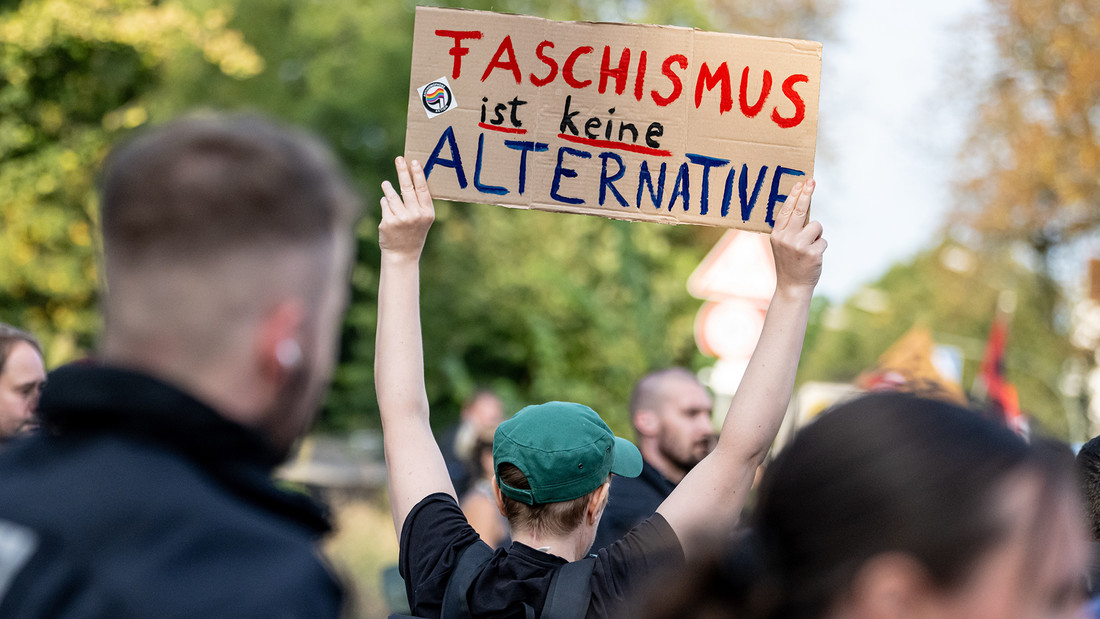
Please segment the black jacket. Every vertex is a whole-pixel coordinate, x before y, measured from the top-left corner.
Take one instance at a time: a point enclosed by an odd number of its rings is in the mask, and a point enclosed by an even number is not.
[[[592,548],[593,551],[606,547],[621,538],[635,526],[652,515],[673,490],[676,486],[647,462],[643,460],[643,468],[638,477],[632,478],[616,476],[612,479],[608,503],[599,524]]]
[[[338,617],[342,603],[342,590],[319,557],[316,542],[330,529],[325,513],[307,497],[277,489],[269,476],[279,457],[256,433],[230,421],[181,391],[147,376],[123,370],[87,365],[65,367],[52,372],[40,402],[41,432],[0,448],[0,617]]]

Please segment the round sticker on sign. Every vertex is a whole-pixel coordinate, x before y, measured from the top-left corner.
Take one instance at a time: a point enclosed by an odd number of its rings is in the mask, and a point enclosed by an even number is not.
[[[433,118],[457,106],[453,93],[446,78],[442,77],[439,79],[431,82],[418,89],[418,93],[420,97],[422,104],[429,118]]]

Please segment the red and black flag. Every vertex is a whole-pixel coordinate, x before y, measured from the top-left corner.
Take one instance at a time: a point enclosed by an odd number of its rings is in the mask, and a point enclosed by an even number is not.
[[[1027,434],[1027,420],[1021,413],[1016,388],[1007,378],[1005,368],[1008,330],[1012,314],[1004,311],[998,311],[992,324],[985,351],[975,383],[975,390],[979,399],[984,400],[987,412],[993,417],[1023,435]]]

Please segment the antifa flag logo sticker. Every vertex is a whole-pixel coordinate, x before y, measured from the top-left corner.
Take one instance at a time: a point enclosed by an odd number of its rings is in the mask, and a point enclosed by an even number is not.
[[[429,118],[433,118],[457,106],[457,102],[455,99],[446,77],[442,77],[418,89],[418,94]]]

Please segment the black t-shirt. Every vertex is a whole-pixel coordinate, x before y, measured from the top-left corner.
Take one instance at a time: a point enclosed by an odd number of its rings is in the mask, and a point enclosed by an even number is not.
[[[611,483],[609,500],[599,524],[593,546],[596,549],[604,548],[622,537],[638,524],[653,514],[675,488],[674,484],[662,475],[649,462],[643,461],[643,468],[640,474],[634,478],[616,476]]]
[[[479,539],[452,497],[442,492],[425,498],[413,508],[406,520],[400,540],[400,572],[405,581],[412,615],[431,618],[439,617],[445,589],[461,551]],[[611,617],[628,600],[628,596],[655,573],[678,568],[684,564],[683,550],[676,535],[661,515],[654,514],[617,542],[599,551],[591,579],[592,599],[586,617]],[[497,550],[473,583],[468,597],[472,616],[477,617],[524,618],[524,603],[541,612],[554,572],[567,562],[560,557],[539,551],[518,542],[513,542],[509,548]]]

